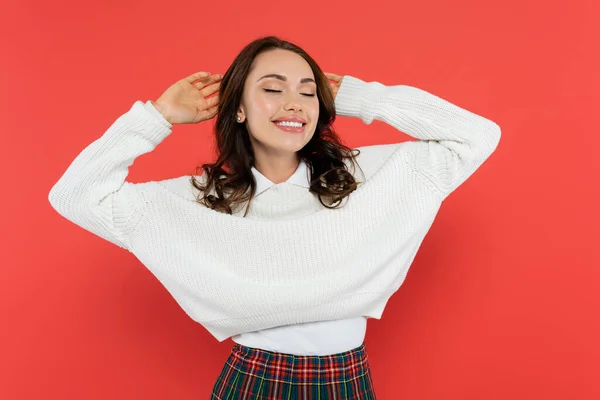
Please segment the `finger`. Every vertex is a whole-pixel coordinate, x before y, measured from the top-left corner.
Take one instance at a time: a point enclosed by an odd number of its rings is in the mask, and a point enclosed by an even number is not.
[[[326,72],[325,74],[327,78],[336,82],[340,81],[342,77],[336,74]]]
[[[222,80],[222,75],[220,74],[214,74],[207,77],[203,78],[194,84],[197,88],[202,90],[206,87]]]
[[[212,84],[201,89],[201,92],[204,97],[207,97],[213,94],[219,90],[220,86],[220,81],[217,82]]]
[[[205,78],[209,76],[210,76],[210,72],[197,72],[185,78],[184,79],[191,83],[192,83],[198,80],[199,79]]]
[[[207,111],[207,113],[209,117],[210,118],[214,117],[217,113],[218,109],[218,106],[214,106],[216,107],[209,108]]]
[[[199,117],[198,122],[208,120],[214,117],[217,113],[218,107],[215,107],[211,108],[201,112],[198,117]]]
[[[207,107],[210,109],[219,105],[219,100],[220,100],[218,95],[215,96],[207,100]]]

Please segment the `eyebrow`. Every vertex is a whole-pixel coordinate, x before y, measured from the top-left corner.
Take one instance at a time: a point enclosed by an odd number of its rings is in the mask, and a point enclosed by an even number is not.
[[[287,79],[285,76],[278,74],[268,74],[258,79],[257,82],[263,79],[268,78],[273,78],[278,79],[283,81],[287,81]],[[316,84],[315,80],[311,78],[302,78],[300,82],[302,83],[311,82]]]

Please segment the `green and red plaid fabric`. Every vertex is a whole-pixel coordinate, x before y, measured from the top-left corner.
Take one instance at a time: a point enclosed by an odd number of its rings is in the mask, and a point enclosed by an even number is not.
[[[364,343],[355,349],[346,352],[325,356],[302,356],[272,352],[240,345],[236,343],[213,389],[211,400],[343,400],[376,400]]]

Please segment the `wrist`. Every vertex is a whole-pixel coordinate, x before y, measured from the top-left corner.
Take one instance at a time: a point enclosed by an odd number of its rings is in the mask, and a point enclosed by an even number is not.
[[[168,122],[172,124],[172,123],[165,109],[165,108],[160,102],[156,101],[151,101],[152,104],[156,109],[163,117]]]

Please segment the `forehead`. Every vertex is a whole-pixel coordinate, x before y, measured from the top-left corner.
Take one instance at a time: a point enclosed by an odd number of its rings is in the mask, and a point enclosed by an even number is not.
[[[267,74],[275,73],[284,75],[290,78],[315,78],[310,66],[304,58],[293,52],[285,50],[277,49],[261,53],[254,59],[253,66],[250,76],[258,78]]]

